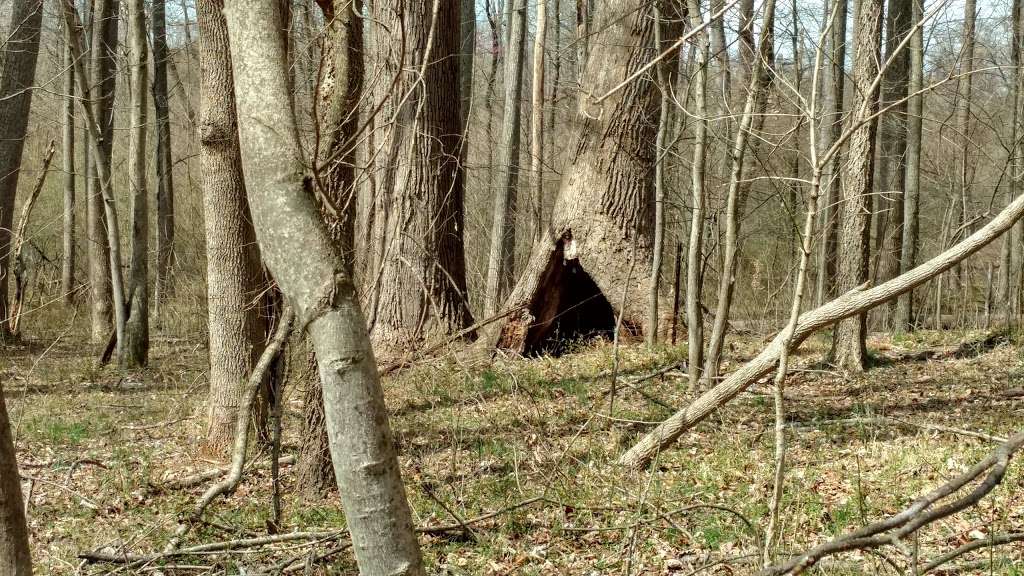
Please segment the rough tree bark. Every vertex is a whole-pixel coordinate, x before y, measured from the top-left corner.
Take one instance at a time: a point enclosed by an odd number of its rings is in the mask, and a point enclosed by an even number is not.
[[[109,336],[114,310],[110,257],[111,245],[108,237],[102,190],[105,185],[113,184],[100,182],[98,164],[111,165],[113,142],[113,107],[116,88],[116,59],[118,36],[119,0],[95,0],[92,11],[92,36],[88,77],[91,81],[89,104],[92,116],[99,124],[99,140],[89,137],[89,157],[93,167],[91,177],[87,180],[86,201],[87,222],[86,233],[88,248],[92,340],[94,344],[104,344]]]
[[[128,158],[128,182],[130,193],[131,227],[132,231],[129,275],[131,296],[127,299],[130,310],[125,331],[125,342],[119,349],[120,353],[119,362],[121,366],[131,368],[144,366],[148,363],[149,338],[148,249],[149,221],[147,174],[146,167],[148,107],[148,41],[143,0],[129,0],[128,12],[129,30],[131,104],[130,121],[131,131]]]
[[[166,29],[166,0],[152,0],[152,33],[153,67],[152,90],[156,123],[155,127],[156,135],[155,168],[157,179],[156,204],[157,242],[157,272],[154,287],[154,299],[157,311],[166,300],[171,291],[170,275],[173,264],[174,228],[174,203],[172,145],[169,111],[167,66],[169,57],[168,53]]]
[[[7,289],[13,263],[9,261],[15,202],[25,136],[30,110],[40,37],[40,27],[42,15],[42,0],[14,0],[10,10],[10,20],[7,27],[11,35],[5,39],[0,52],[0,338],[5,338],[9,335]]]
[[[820,130],[819,147],[821,151],[828,150],[839,137],[842,127],[842,117],[844,110],[847,16],[847,0],[834,0],[834,4],[826,2],[824,7],[832,13],[826,13],[825,21],[833,21],[829,42],[830,55],[823,68],[825,107]],[[825,168],[822,174],[823,199],[820,222],[818,228],[822,233],[818,256],[816,286],[816,300],[820,306],[834,293],[835,283],[841,180],[840,169],[840,157],[838,153]]]
[[[2,386],[0,384],[0,573],[11,576],[31,576],[32,572],[29,544],[29,536],[14,446]]]
[[[386,63],[385,77],[392,78],[397,71],[404,70],[391,96],[385,101],[385,117],[393,120],[382,137],[383,149],[395,151],[388,169],[394,172],[384,191],[389,203],[382,215],[386,217],[387,239],[375,288],[378,292],[373,320],[372,340],[375,352],[382,358],[393,358],[434,339],[443,338],[473,323],[467,304],[465,255],[463,249],[464,211],[464,181],[461,163],[462,127],[459,107],[458,2],[441,2],[432,14],[432,3],[392,0],[375,4],[375,18],[385,25],[376,27],[382,36],[374,42],[375,61]],[[403,62],[398,57],[403,33],[405,44]]]
[[[259,291],[261,274],[258,250],[246,195],[239,146],[231,64],[228,55],[228,36],[223,14],[223,0],[198,0],[197,12],[200,35],[199,45],[201,105],[199,127],[200,160],[202,173],[207,260],[207,295],[210,371],[209,396],[204,437],[204,450],[225,457],[231,445],[238,407],[242,399],[244,383],[263,347],[260,337],[264,330],[255,301]]]
[[[909,270],[916,265],[919,239],[919,206],[921,175],[922,132],[923,122],[924,104],[923,51],[923,26],[915,26],[923,17],[923,0],[911,0],[911,21],[914,27],[908,48],[910,61],[907,91],[910,96],[907,103],[906,165],[905,169],[903,221],[900,260],[900,271]],[[898,297],[894,325],[895,332],[910,331],[913,327],[914,291],[910,290]]]
[[[618,315],[626,331],[640,333],[645,326],[650,277],[642,271],[650,269],[653,225],[653,169],[656,158],[654,145],[659,103],[655,82],[647,75],[621,85],[622,81],[652,59],[658,48],[654,41],[654,21],[649,9],[639,10],[628,0],[613,0],[601,4],[594,16],[594,45],[603,46],[601,57],[589,59],[582,81],[583,88],[578,113],[579,125],[568,166],[573,166],[563,179],[550,224],[543,238],[534,245],[528,265],[508,301],[506,309],[524,308],[500,325],[497,346],[527,353],[556,351],[566,340],[614,331]],[[677,37],[680,18],[666,10],[666,37]]]
[[[317,145],[317,161],[318,185],[323,187],[330,209],[323,202],[321,211],[336,247],[341,252],[350,273],[354,270],[354,229],[356,198],[354,142],[359,121],[358,104],[363,91],[364,67],[363,22],[358,15],[363,9],[359,0],[322,0],[319,4],[327,26],[323,49],[323,65],[320,72],[317,121],[321,140]],[[315,355],[310,351],[310,377],[306,383],[300,451],[297,467],[297,481],[299,490],[308,495],[322,495],[335,486],[334,472],[331,465],[323,402],[321,381],[315,369],[316,363]]]
[[[66,97],[62,103],[64,119],[62,130],[63,205],[63,222],[61,272],[61,292],[62,300],[65,305],[72,305],[74,297],[76,252],[75,247],[75,230],[76,222],[75,205],[76,201],[75,124],[75,91],[74,64],[71,47],[72,37],[70,30],[65,26],[63,30],[63,64],[65,68],[63,87]]]
[[[318,212],[308,186],[293,110],[290,106],[280,5],[254,0],[228,0],[225,11],[230,38],[244,170],[248,180],[248,193],[263,257],[313,343],[322,380],[332,458],[339,484],[344,486],[342,501],[360,573],[369,576],[425,574],[400,473],[374,357],[353,283]]]
[[[501,132],[498,139],[497,161],[499,177],[495,196],[484,301],[484,317],[490,317],[496,314],[514,282],[514,264],[516,237],[516,206],[518,186],[520,153],[520,132],[522,103],[523,65],[526,31],[527,0],[507,0],[509,16],[504,73],[504,104]]]
[[[853,73],[854,86],[853,113],[850,120],[856,128],[849,140],[848,157],[843,169],[841,219],[838,261],[837,287],[842,293],[851,290],[868,280],[872,180],[874,171],[876,122],[868,119],[878,111],[878,84],[874,81],[879,73],[880,43],[882,12],[881,0],[861,0],[855,30]],[[865,370],[867,360],[866,339],[866,315],[862,314],[839,323],[834,332],[828,360],[845,371],[858,372]]]

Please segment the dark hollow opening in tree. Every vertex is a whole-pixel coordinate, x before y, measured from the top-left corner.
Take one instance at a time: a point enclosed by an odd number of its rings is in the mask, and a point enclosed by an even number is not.
[[[528,356],[549,355],[556,356],[572,351],[574,344],[595,338],[612,338],[615,327],[615,315],[611,305],[593,279],[581,265],[578,259],[564,260],[563,242],[560,242],[543,275],[539,289],[530,304],[530,313],[536,319],[528,329],[525,340],[524,354]]]

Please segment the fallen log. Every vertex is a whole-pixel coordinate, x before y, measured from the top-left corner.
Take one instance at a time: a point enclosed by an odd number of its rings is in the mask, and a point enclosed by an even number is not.
[[[926,262],[901,275],[875,287],[858,287],[815,309],[801,315],[790,340],[790,350],[796,350],[802,342],[816,331],[845,318],[859,314],[890,300],[937,276],[976,252],[1008,230],[1024,215],[1024,195],[1012,202],[989,222],[967,238]],[[666,420],[645,436],[619,458],[619,464],[634,468],[645,466],[657,453],[673,444],[681,435],[754,383],[771,372],[777,364],[787,341],[787,334],[782,332],[758,355],[699,397],[695,401]]]

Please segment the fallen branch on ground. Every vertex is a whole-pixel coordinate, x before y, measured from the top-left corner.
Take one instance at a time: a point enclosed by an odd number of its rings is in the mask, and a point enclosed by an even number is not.
[[[1024,444],[1024,432],[1018,432],[989,455],[966,472],[917,499],[908,507],[899,513],[829,541],[787,561],[767,568],[761,572],[761,576],[797,575],[812,567],[821,559],[841,552],[859,549],[871,549],[898,542],[923,527],[975,505],[1002,481],[1011,458]],[[940,503],[983,475],[985,479],[968,494],[945,504]]]
[[[184,489],[191,488],[223,476],[232,470],[230,466],[221,466],[178,479],[171,480],[167,482],[157,485],[158,488],[173,489]],[[278,463],[282,466],[294,464],[297,459],[293,454],[279,458]],[[250,469],[262,469],[270,467],[270,460],[253,463]]]
[[[726,379],[703,394],[687,407],[677,412],[649,433],[621,456],[619,463],[634,468],[642,467],[651,461],[655,454],[671,445],[684,433],[755,382],[767,375],[775,368],[785,347],[794,350],[813,333],[840,320],[859,314],[896,297],[931,279],[976,252],[1008,230],[1024,215],[1024,195],[1016,199],[987,224],[962,241],[928,261],[899,276],[872,288],[858,287],[811,311],[802,314],[792,334],[783,331],[757,356],[729,375]]]
[[[935,570],[941,566],[963,555],[975,550],[1000,545],[1017,542],[1024,541],[1024,532],[1014,532],[996,535],[989,538],[979,539],[963,545],[952,551],[939,557],[925,565],[918,573],[922,575]]]

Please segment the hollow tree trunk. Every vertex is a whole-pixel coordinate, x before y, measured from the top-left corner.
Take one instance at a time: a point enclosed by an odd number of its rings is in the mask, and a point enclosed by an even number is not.
[[[601,4],[595,16],[593,45],[602,47],[601,57],[589,59],[582,81],[583,89],[572,156],[545,236],[535,244],[526,269],[508,301],[506,309],[524,307],[501,325],[497,346],[527,353],[555,349],[568,339],[613,331],[620,314],[624,329],[638,334],[645,326],[652,256],[654,143],[659,103],[655,84],[649,76],[642,76],[621,86],[599,104],[592,99],[611,90],[656,54],[653,18],[648,9],[638,10],[629,0],[613,0]],[[677,36],[679,17],[665,9],[666,39]]]
[[[484,316],[489,317],[497,313],[500,305],[511,288],[514,278],[516,234],[516,208],[518,188],[520,153],[520,132],[522,109],[523,66],[526,31],[526,0],[507,0],[509,18],[504,73],[504,104],[501,132],[499,136],[497,159],[499,177],[495,196],[488,261],[486,289],[484,304]]]
[[[129,0],[129,40],[131,55],[131,105],[130,122],[131,130],[129,150],[128,182],[131,195],[132,231],[131,241],[130,276],[131,296],[129,300],[130,311],[125,332],[125,342],[120,348],[119,365],[130,368],[144,366],[148,363],[149,341],[148,251],[149,220],[146,160],[147,153],[148,89],[148,41],[143,0]]]
[[[855,86],[851,126],[858,126],[849,140],[848,156],[842,176],[842,200],[839,244],[837,286],[841,292],[848,292],[868,280],[872,178],[874,170],[876,122],[868,120],[878,109],[878,88],[874,81],[879,73],[880,41],[882,11],[881,0],[861,0],[855,31],[853,78]],[[866,314],[861,314],[838,323],[834,333],[828,360],[843,369],[852,372],[862,372],[866,366]]]
[[[819,141],[819,149],[826,152],[838,138],[842,128],[842,116],[844,109],[847,17],[847,0],[836,0],[824,4],[831,12],[826,14],[826,23],[831,19],[832,27],[829,37],[830,56],[823,67],[825,106]],[[816,285],[816,300],[819,305],[823,303],[834,293],[835,283],[841,180],[840,167],[840,154],[836,155],[824,169],[822,176],[823,198],[819,228],[823,232],[819,248]]]
[[[919,207],[921,172],[922,133],[924,109],[923,105],[924,95],[920,93],[923,88],[923,27],[916,27],[911,31],[912,36],[908,46],[910,60],[907,92],[911,95],[907,104],[906,166],[905,170],[903,222],[900,261],[900,271],[911,270],[916,264],[919,239]],[[897,303],[894,328],[896,332],[904,332],[913,329],[914,290],[909,290],[898,298]],[[916,25],[923,17],[923,0],[911,0],[911,24]]]
[[[209,396],[203,450],[222,456],[226,456],[232,443],[238,407],[242,401],[244,384],[263,347],[261,336],[264,330],[258,308],[253,302],[259,291],[261,274],[258,250],[246,196],[239,146],[231,63],[228,57],[228,39],[222,0],[200,0],[197,4],[198,23],[200,28],[201,104],[199,128],[200,161],[202,173],[207,259],[207,295],[210,371]]]
[[[318,99],[319,131],[323,145],[318,158],[319,185],[323,187],[332,209],[322,206],[321,211],[336,248],[343,256],[343,262],[351,275],[354,268],[354,227],[356,202],[355,163],[355,139],[359,121],[358,115],[351,112],[357,109],[363,90],[364,67],[363,19],[356,15],[362,10],[361,2],[346,0],[322,0],[319,4],[327,25]],[[299,491],[311,495],[322,495],[336,485],[331,465],[320,378],[315,370],[311,370],[304,394],[303,423],[297,474]],[[315,367],[315,355],[311,350],[309,362]]]
[[[99,142],[90,137],[90,160],[93,164],[92,177],[87,181],[86,200],[87,224],[92,340],[95,345],[105,343],[109,336],[114,310],[110,260],[110,248],[102,192],[104,184],[100,180],[97,164],[102,163],[109,167],[112,159],[114,101],[116,89],[116,62],[118,35],[119,0],[95,0],[92,15],[93,20],[89,77],[92,85],[90,105],[93,116],[99,124]]]
[[[300,144],[286,80],[287,74],[280,5],[256,0],[228,0],[225,12],[230,38],[244,170],[248,180],[248,193],[263,258],[314,344],[323,388],[332,459],[339,484],[344,486],[342,502],[360,573],[366,576],[408,575],[421,576],[425,573],[402,482],[374,357],[353,283],[308,190]]]
[[[169,112],[167,67],[169,58],[167,45],[166,24],[166,0],[152,0],[152,23],[153,74],[152,89],[156,122],[156,137],[155,168],[157,179],[156,204],[157,242],[157,265],[155,285],[155,303],[158,311],[170,293],[170,275],[173,264],[174,228],[174,200],[172,146]]]
[[[14,0],[10,10],[10,20],[7,27],[11,35],[5,39],[0,52],[0,337],[5,338],[9,335],[7,288],[14,262],[9,262],[11,248],[15,200],[27,125],[30,111],[39,45],[42,8],[42,0]]]
[[[460,155],[462,127],[459,105],[458,2],[441,2],[435,15],[431,13],[431,3],[392,0],[374,5],[381,35],[374,44],[374,60],[387,63],[386,77],[392,77],[400,65],[404,71],[393,93],[408,96],[404,100],[391,96],[385,104],[385,117],[394,120],[383,135],[384,149],[395,151],[388,169],[394,171],[387,190],[386,235],[372,335],[373,348],[380,358],[392,358],[428,341],[449,335],[473,323],[466,299],[466,271],[463,241],[464,219],[463,205],[464,183]],[[404,33],[404,61],[399,62],[396,52],[403,39],[392,35]],[[404,24],[395,20],[398,13],[404,18]]]
[[[32,572],[29,544],[29,536],[14,446],[2,386],[0,384],[0,573],[11,576],[31,576]]]
[[[69,28],[64,27],[63,64],[65,68],[63,88],[66,96],[62,104],[64,119],[62,130],[63,205],[63,222],[61,270],[61,296],[65,306],[73,303],[75,284],[75,230],[76,222],[75,205],[76,201],[75,138],[75,84],[71,44],[72,38]]]

